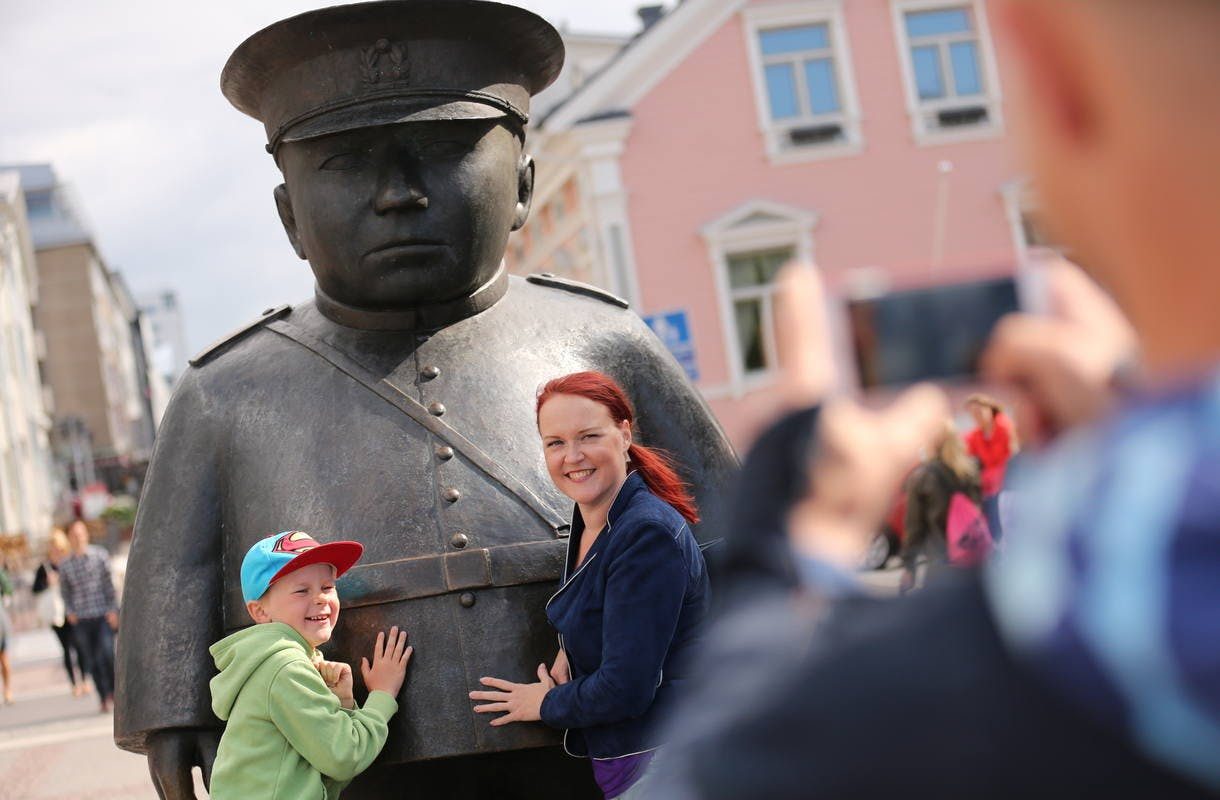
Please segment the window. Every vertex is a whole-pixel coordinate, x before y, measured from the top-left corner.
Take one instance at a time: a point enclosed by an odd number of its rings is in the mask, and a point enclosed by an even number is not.
[[[897,23],[908,79],[908,93],[914,115],[916,134],[940,133],[945,134],[996,128],[999,110],[997,84],[984,21],[978,2],[955,6],[940,5],[923,0],[910,0],[896,5]]]
[[[727,256],[728,282],[730,291],[741,372],[747,376],[767,371],[775,365],[775,347],[773,338],[772,299],[775,277],[781,267],[794,257],[792,248],[784,248]]]
[[[745,12],[749,50],[754,68],[760,126],[766,137],[769,155],[806,155],[858,144],[857,113],[846,38],[843,32],[841,2],[824,2],[752,8]],[[811,17],[810,5],[816,10],[821,12]]]

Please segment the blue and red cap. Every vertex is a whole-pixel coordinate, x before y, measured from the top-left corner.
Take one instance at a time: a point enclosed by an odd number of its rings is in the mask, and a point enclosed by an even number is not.
[[[287,531],[262,539],[250,548],[243,560],[241,568],[241,581],[244,601],[248,602],[260,599],[274,582],[287,575],[306,566],[319,563],[332,564],[336,570],[336,577],[341,576],[357,562],[362,555],[363,547],[360,543],[352,541],[318,542],[309,534],[301,531]]]

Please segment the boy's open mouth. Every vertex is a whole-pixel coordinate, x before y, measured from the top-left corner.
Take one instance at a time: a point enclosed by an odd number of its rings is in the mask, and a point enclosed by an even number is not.
[[[307,620],[315,622],[328,621],[329,619],[329,615],[320,615],[316,616],[310,616],[306,617]]]

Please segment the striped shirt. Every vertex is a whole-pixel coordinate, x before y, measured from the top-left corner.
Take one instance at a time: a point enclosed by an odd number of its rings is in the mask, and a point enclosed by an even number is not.
[[[102,617],[108,612],[117,610],[115,592],[110,570],[110,559],[106,551],[99,546],[90,545],[83,554],[74,554],[62,562],[59,567],[61,592],[64,600],[66,614],[75,615],[82,619]]]
[[[1003,555],[989,566],[987,577],[989,600],[1006,641],[1055,691],[1106,726],[1123,731],[1153,759],[1214,789],[1220,789],[1220,377],[1134,402],[1106,422],[1074,434],[1018,467],[1012,477],[1017,500]]]

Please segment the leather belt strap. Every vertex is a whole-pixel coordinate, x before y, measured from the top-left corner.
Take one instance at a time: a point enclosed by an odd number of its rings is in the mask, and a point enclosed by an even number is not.
[[[445,554],[416,557],[352,568],[340,581],[344,607],[357,607],[417,599],[473,589],[514,586],[555,581],[561,577],[566,554],[566,542],[551,540],[464,550]]]
[[[450,445],[475,467],[512,494],[528,507],[560,537],[565,536],[569,525],[555,510],[551,508],[528,487],[456,430],[430,413],[422,404],[387,380],[380,377],[349,356],[312,333],[282,318],[266,324],[266,328],[294,342],[310,351],[411,418],[433,435]]]

